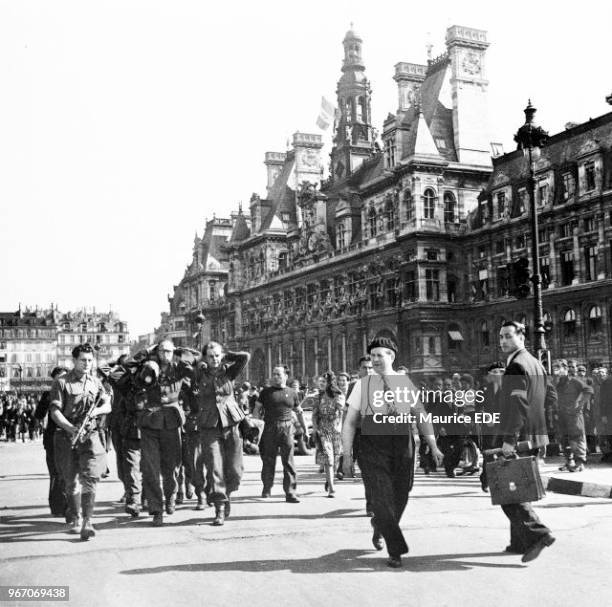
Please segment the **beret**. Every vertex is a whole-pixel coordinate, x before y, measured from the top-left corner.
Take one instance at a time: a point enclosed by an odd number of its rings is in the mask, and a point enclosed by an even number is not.
[[[391,350],[397,354],[398,348],[396,344],[392,339],[385,337],[376,337],[368,343],[367,352],[368,354],[375,348],[379,347],[386,348]]]

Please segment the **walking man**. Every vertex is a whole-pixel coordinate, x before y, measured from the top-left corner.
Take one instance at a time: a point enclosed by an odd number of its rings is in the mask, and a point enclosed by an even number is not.
[[[504,456],[509,457],[514,455],[517,441],[528,440],[532,442],[534,455],[548,443],[548,439],[545,420],[545,404],[547,389],[547,380],[545,371],[540,362],[527,351],[524,344],[525,332],[524,325],[515,321],[503,322],[500,332],[500,347],[507,356],[506,369],[502,383],[500,399],[502,448]],[[529,503],[502,505],[502,509],[510,521],[511,542],[505,551],[523,554],[522,561],[527,562],[536,559],[544,548],[551,545],[555,540],[546,526],[542,524]]]
[[[202,349],[203,360],[197,367],[194,386],[198,410],[197,424],[199,429],[203,457],[206,470],[207,503],[215,506],[215,517],[212,524],[218,526],[223,525],[230,512],[230,495],[239,488],[243,470],[243,448],[238,425],[244,419],[245,415],[234,396],[233,382],[247,365],[250,355],[245,352],[225,352],[221,344],[211,341]]]
[[[156,360],[147,361],[139,372],[141,376],[140,380],[146,387],[136,395],[136,408],[141,410],[138,420],[141,431],[142,469],[143,487],[149,511],[153,516],[153,526],[163,525],[163,498],[165,498],[166,514],[171,515],[175,510],[175,501],[178,488],[178,476],[182,453],[181,436],[181,428],[185,421],[184,413],[179,404],[179,395],[183,386],[191,387],[192,369],[187,363],[173,361],[175,347],[171,340],[164,340],[159,343],[155,356]],[[160,483],[160,474],[163,482],[163,492]]]
[[[260,417],[262,412],[265,424],[259,445],[260,453],[262,460],[262,469],[261,476],[263,484],[262,498],[270,497],[274,479],[277,454],[280,448],[281,461],[283,468],[283,486],[287,503],[299,503],[296,493],[296,472],[294,462],[294,436],[295,432],[292,414],[295,411],[303,433],[307,435],[307,431],[298,395],[294,389],[286,387],[287,375],[285,367],[278,365],[272,371],[271,386],[262,390],[255,405],[253,416]]]
[[[365,377],[356,383],[348,399],[349,404],[343,430],[344,464],[345,475],[350,474],[353,439],[359,419],[361,419],[361,432],[358,461],[366,488],[370,487],[373,515],[371,523],[374,530],[372,542],[377,551],[383,549],[382,538],[384,538],[389,555],[388,566],[396,568],[401,566],[401,555],[408,553],[408,546],[399,525],[412,486],[414,471],[415,443],[410,423],[397,424],[397,429],[388,425],[377,428],[377,416],[397,417],[393,410],[399,403],[386,400],[382,402],[376,400],[380,394],[387,394],[392,391],[391,386],[404,386],[412,396],[417,392],[408,376],[394,372],[393,365],[398,349],[390,338],[380,337],[371,341],[368,347],[375,375]],[[432,456],[439,466],[443,457],[436,444],[433,428],[423,417],[424,411],[422,403],[418,401],[405,403],[411,406],[411,411],[415,414],[419,432],[428,443]],[[402,379],[398,382],[398,374]]]
[[[98,417],[111,412],[110,396],[105,390],[100,380],[93,371],[94,351],[90,344],[86,343],[75,347],[72,352],[74,368],[66,374],[56,378],[52,386],[50,398],[50,416],[58,427],[54,436],[55,462],[64,482],[67,507],[66,515],[69,533],[80,533],[82,541],[96,535],[91,520],[93,515],[97,482],[106,469],[106,452],[95,423]],[[94,423],[84,436],[84,440],[72,447],[72,438],[78,431],[80,425],[92,404],[96,405],[93,414]]]

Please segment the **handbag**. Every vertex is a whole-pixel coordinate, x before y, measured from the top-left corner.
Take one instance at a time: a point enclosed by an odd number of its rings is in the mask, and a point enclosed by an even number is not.
[[[486,462],[486,473],[490,491],[492,505],[505,505],[539,501],[545,496],[545,492],[540,473],[536,456],[507,458],[497,455]]]

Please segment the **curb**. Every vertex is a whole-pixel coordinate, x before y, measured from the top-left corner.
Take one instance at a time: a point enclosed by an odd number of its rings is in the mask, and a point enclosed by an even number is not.
[[[542,479],[544,487],[547,491],[570,495],[599,498],[608,498],[612,499],[612,485],[606,484],[588,482],[584,482],[543,475]]]

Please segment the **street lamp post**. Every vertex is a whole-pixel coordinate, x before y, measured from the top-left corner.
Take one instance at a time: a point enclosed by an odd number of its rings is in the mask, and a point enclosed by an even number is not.
[[[528,159],[529,169],[528,187],[530,207],[531,240],[532,266],[533,272],[531,280],[534,288],[534,348],[540,361],[548,361],[548,354],[546,350],[542,300],[542,287],[539,248],[538,218],[536,205],[534,160],[538,159],[543,146],[548,138],[548,133],[534,124],[533,119],[537,109],[532,106],[530,99],[524,111],[526,120],[524,125],[520,127],[514,138],[518,149],[522,150],[524,154]]]

